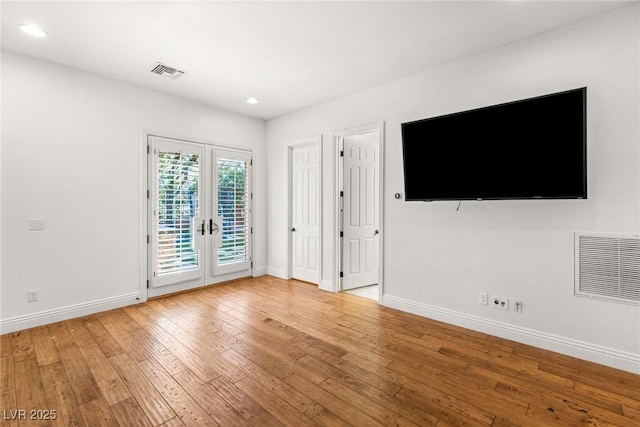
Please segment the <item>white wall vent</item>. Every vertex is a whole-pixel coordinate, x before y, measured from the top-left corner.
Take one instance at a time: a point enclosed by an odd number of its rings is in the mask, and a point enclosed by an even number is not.
[[[153,67],[150,72],[163,76],[168,77],[175,80],[184,74],[184,72],[175,68],[166,65],[158,62]]]
[[[640,304],[640,235],[622,235],[575,233],[575,295],[606,299],[629,303]]]

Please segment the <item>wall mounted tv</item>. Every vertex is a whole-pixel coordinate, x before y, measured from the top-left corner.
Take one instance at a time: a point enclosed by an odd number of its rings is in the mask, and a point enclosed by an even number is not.
[[[405,196],[408,201],[511,199],[583,199],[587,197],[586,152],[586,87],[573,90],[410,122],[402,124]]]

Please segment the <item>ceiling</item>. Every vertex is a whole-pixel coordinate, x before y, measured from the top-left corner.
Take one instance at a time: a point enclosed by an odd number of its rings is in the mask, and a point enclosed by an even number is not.
[[[627,5],[631,2],[596,1],[489,1],[283,2],[144,1],[132,2],[25,2],[1,1],[1,36],[4,49],[254,117],[268,119],[420,72],[588,18]],[[175,81],[149,72],[158,61],[186,72]],[[37,23],[49,36],[39,39],[23,34],[17,27],[23,23]],[[253,106],[244,101],[254,96],[261,101]]]

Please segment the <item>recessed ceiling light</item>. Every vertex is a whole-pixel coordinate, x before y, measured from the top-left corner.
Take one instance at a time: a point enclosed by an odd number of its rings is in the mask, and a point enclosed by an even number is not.
[[[46,34],[42,29],[37,26],[30,24],[23,24],[19,25],[19,27],[22,31],[30,35],[37,37],[44,37],[47,35]]]
[[[255,97],[251,97],[246,99],[246,103],[251,104],[257,104],[259,102],[258,99],[254,98]]]

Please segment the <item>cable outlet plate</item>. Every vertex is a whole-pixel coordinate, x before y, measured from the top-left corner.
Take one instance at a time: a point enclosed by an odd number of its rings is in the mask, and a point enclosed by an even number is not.
[[[28,291],[27,300],[29,302],[33,302],[38,301],[38,291],[37,289],[35,290],[30,290]]]
[[[507,299],[500,298],[496,297],[492,297],[492,306],[495,308],[507,311],[509,310],[509,300]]]
[[[514,301],[514,311],[518,313],[522,313],[523,309],[523,302],[521,301]]]

